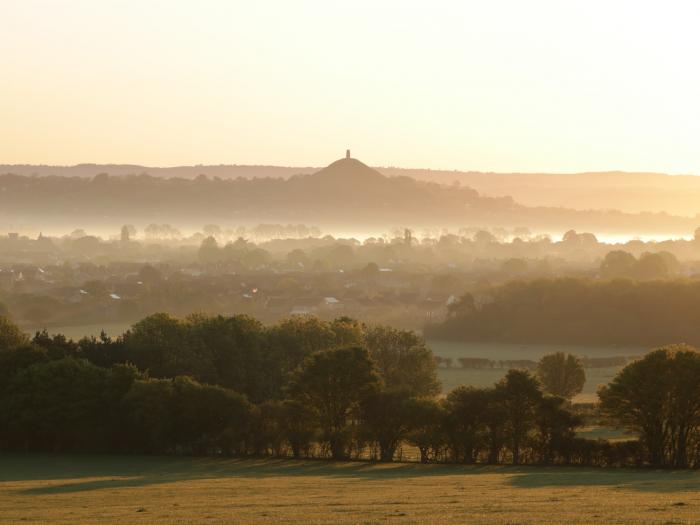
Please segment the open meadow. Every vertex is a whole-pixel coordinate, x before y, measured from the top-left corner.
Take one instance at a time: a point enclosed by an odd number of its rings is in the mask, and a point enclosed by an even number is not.
[[[439,524],[508,523],[620,523],[698,523],[700,519],[700,476],[697,472],[617,469],[464,466],[311,461],[79,455],[0,456],[0,523],[178,523],[314,524],[427,523]]]
[[[565,352],[581,357],[599,358],[604,357],[623,356],[629,359],[643,355],[649,348],[608,346],[586,346],[543,344],[528,344],[477,342],[451,342],[435,340],[429,340],[428,345],[436,356],[453,359],[452,367],[439,366],[438,374],[444,392],[448,392],[459,385],[467,385],[479,387],[489,387],[506,375],[507,369],[500,368],[488,369],[466,369],[459,367],[458,358],[484,358],[494,360],[527,360],[538,361],[545,355],[557,352]],[[608,384],[622,368],[622,366],[586,369],[586,380],[582,392],[574,398],[575,402],[588,403],[597,401],[597,390],[599,386]]]

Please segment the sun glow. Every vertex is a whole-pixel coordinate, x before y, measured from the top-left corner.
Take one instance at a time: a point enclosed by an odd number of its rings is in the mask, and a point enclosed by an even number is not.
[[[687,60],[700,52],[700,34],[695,30],[700,8],[697,2],[509,1],[479,2],[261,2],[21,1],[0,1],[0,71],[4,80],[0,84],[0,160],[9,163],[50,163],[109,162],[160,165],[211,163],[255,163],[323,166],[349,144],[367,164],[503,171],[574,171],[614,169],[700,173],[696,139],[700,134],[700,71]]]

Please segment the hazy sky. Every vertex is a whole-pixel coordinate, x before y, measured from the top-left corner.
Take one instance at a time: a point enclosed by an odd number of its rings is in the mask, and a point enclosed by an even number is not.
[[[71,164],[85,162],[161,165],[237,163],[242,164],[323,165],[343,155],[346,147],[368,164],[469,170],[516,171],[646,170],[700,174],[700,2],[692,1],[434,1],[174,1],[67,1],[0,0],[0,163]]]

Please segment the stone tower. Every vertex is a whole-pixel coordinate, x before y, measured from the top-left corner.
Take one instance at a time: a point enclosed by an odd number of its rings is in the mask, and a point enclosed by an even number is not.
[[[344,158],[349,159],[351,158],[350,155],[350,149],[347,149],[346,152],[346,157]]]

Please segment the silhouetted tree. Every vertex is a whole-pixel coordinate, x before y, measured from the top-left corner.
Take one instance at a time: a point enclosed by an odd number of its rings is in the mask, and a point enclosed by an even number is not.
[[[3,408],[6,425],[16,442],[21,443],[26,450],[62,451],[67,450],[99,450],[103,442],[106,423],[104,391],[108,370],[93,365],[85,360],[66,358],[53,361],[40,362],[20,371],[10,380],[5,392]]]
[[[674,270],[669,266],[675,266],[669,259],[669,258],[659,253],[651,253],[645,252],[640,257],[636,267],[636,274],[637,278],[645,280],[660,279],[667,278],[674,274]]]
[[[520,453],[529,433],[534,427],[537,408],[542,396],[537,380],[528,372],[520,370],[510,370],[497,387],[502,390],[502,400],[506,415],[506,433],[512,456],[512,462],[516,465],[520,463]]]
[[[487,462],[490,464],[498,464],[507,440],[509,408],[506,404],[506,391],[502,381],[493,387],[486,390],[486,404],[482,413],[483,422],[486,429],[485,436],[487,451]]]
[[[210,350],[198,338],[194,337],[189,322],[160,313],[149,316],[136,323],[124,336],[124,342],[127,358],[139,368],[148,371],[153,377],[174,377],[180,375],[190,375],[205,382],[216,376]]]
[[[377,367],[387,389],[406,392],[412,396],[429,396],[437,394],[440,389],[440,384],[437,378],[435,360],[431,350],[427,347],[424,339],[412,331],[400,330],[385,326],[365,327],[364,336],[364,343]]]
[[[28,336],[24,333],[13,323],[6,317],[0,316],[0,351],[12,349],[29,342]]]
[[[209,236],[204,239],[201,244],[198,253],[199,260],[204,263],[215,263],[221,259],[221,251],[216,240],[213,236]]]
[[[350,420],[357,417],[357,411],[361,403],[377,390],[380,381],[367,351],[359,346],[318,352],[308,357],[289,388],[295,398],[311,407],[316,412],[318,424],[323,434],[322,438],[329,444],[333,459],[344,459],[347,455],[347,448],[350,438]]]
[[[295,458],[299,458],[305,456],[309,456],[312,443],[317,437],[318,429],[318,423],[313,408],[298,400],[291,399],[283,401],[281,415],[281,430],[288,443]]]
[[[607,253],[601,264],[600,269],[601,277],[608,279],[613,278],[631,278],[635,276],[637,261],[635,257],[628,252],[621,250],[615,250]]]
[[[433,399],[423,399],[412,398],[407,403],[406,410],[409,421],[409,430],[406,437],[407,441],[419,450],[421,463],[427,463],[430,459],[432,450],[434,458],[436,452],[441,448],[444,440],[442,425],[445,415],[444,410],[440,404]]]
[[[401,442],[409,431],[411,424],[410,409],[411,411],[410,396],[404,391],[390,390],[392,391],[378,391],[367,397],[362,404],[362,417],[370,439],[377,443],[380,454],[379,459],[383,462],[392,462],[396,451]]]
[[[573,355],[560,352],[547,355],[541,358],[537,366],[537,375],[547,393],[565,398],[569,400],[582,391],[586,378],[584,369],[580,359]]]
[[[564,398],[553,396],[546,396],[541,399],[536,412],[535,424],[537,432],[536,441],[541,463],[551,464],[554,460],[557,453],[566,459],[575,435],[575,428],[581,424],[580,418],[567,410],[565,406],[566,402]]]
[[[132,237],[136,235],[137,229],[132,225],[123,225],[120,231],[120,240],[125,243],[130,241]]]
[[[174,406],[173,402],[174,392],[173,381],[169,379],[149,379],[135,381],[123,399],[123,405],[128,415],[128,420],[130,441],[129,448],[134,451],[156,453],[166,453],[173,452],[175,444],[174,433]]]
[[[690,438],[700,429],[700,385],[697,380],[700,373],[700,354],[687,345],[673,345],[661,348],[628,365],[607,385],[600,388],[601,411],[617,423],[640,435],[641,440],[648,454],[648,461],[653,466],[671,466],[683,468],[689,465]]]
[[[0,396],[2,396],[4,391],[8,386],[11,379],[21,371],[35,364],[47,362],[49,358],[45,349],[39,346],[30,344],[23,344],[20,346],[14,346],[9,349],[0,349]]]
[[[489,390],[462,386],[451,391],[445,401],[446,416],[445,421],[445,433],[448,440],[455,460],[467,463],[474,463],[485,441],[486,428],[484,422],[484,412],[488,410]]]

